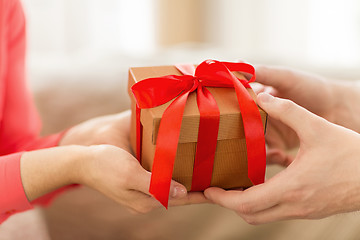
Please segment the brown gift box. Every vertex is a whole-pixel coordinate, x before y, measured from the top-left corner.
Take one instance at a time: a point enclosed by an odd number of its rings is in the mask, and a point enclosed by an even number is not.
[[[217,145],[212,176],[211,185],[227,189],[253,186],[248,177],[247,155],[243,124],[234,88],[217,88],[207,87],[217,102],[220,112],[220,120]],[[196,100],[196,92],[190,94],[185,107],[181,128],[178,147],[173,172],[173,179],[182,184],[190,191],[191,187],[199,124],[200,116]],[[156,142],[160,122],[163,113],[173,100],[155,108],[141,110],[141,124],[143,125],[142,148],[142,155],[141,164],[146,170],[151,171],[154,158]],[[131,100],[131,110],[132,110],[130,139],[133,151],[136,152],[136,102],[130,87],[135,83],[148,78],[159,77],[167,75],[182,75],[180,71],[174,66],[157,66],[155,67],[135,67],[129,69],[129,75],[128,90]],[[259,108],[264,128],[265,130],[267,115],[263,110]],[[255,94],[252,89],[247,89],[254,100],[255,100]],[[233,72],[238,78],[246,79],[243,75]]]

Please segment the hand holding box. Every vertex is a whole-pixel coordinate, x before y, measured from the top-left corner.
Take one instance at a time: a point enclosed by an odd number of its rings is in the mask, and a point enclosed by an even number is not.
[[[250,65],[243,63],[229,63],[207,60],[200,64],[196,69],[195,76],[188,73],[196,68],[190,64],[176,68],[172,66],[137,68],[131,68],[129,74],[129,93],[132,99],[132,123],[131,140],[132,146],[145,169],[153,171],[150,190],[163,204],[167,205],[168,194],[166,190],[171,177],[186,186],[188,190],[203,190],[207,187],[214,186],[225,188],[246,187],[263,182],[265,170],[265,152],[264,127],[266,120],[266,113],[257,107],[254,101],[255,96],[246,79],[241,75],[237,77],[230,71],[241,71],[253,74],[252,82],[255,77],[254,68]],[[187,75],[181,76],[179,69]]]

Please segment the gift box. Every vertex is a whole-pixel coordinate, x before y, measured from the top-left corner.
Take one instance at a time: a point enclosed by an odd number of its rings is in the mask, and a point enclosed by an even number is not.
[[[261,172],[256,174],[263,179],[265,164],[265,145],[263,137],[267,118],[267,114],[255,104],[256,95],[247,83],[249,81],[239,72],[232,72],[223,63],[215,61],[219,64],[218,68],[230,73],[228,78],[236,79],[241,84],[242,94],[247,96],[255,107],[248,115],[256,115],[255,117],[247,116],[248,125],[253,125],[247,131],[247,135],[251,138],[254,131],[263,136],[255,136],[251,148],[257,162],[252,164],[253,169],[249,169],[246,138],[243,115],[239,106],[241,103],[235,89],[228,80],[219,75],[220,83],[211,82],[218,76],[211,76],[209,69],[209,60],[202,69],[201,77],[193,77],[194,81],[202,87],[202,92],[196,91],[193,85],[185,86],[185,90],[179,90],[173,93],[174,99],[165,99],[163,104],[153,107],[139,107],[139,98],[151,102],[158,101],[149,98],[162,98],[162,94],[166,94],[172,91],[178,81],[190,81],[191,75],[187,70],[194,71],[195,67],[191,70],[192,65],[172,66],[134,67],[129,69],[128,93],[131,99],[131,108],[132,112],[130,138],[132,148],[144,168],[149,171],[154,171],[153,167],[160,125],[166,119],[162,119],[165,111],[174,104],[176,97],[183,96],[185,91],[189,91],[180,121],[181,127],[178,135],[172,132],[172,123],[167,125],[170,129],[163,131],[162,135],[169,135],[167,140],[161,140],[166,153],[169,140],[178,139],[173,162],[170,158],[159,163],[157,172],[159,185],[152,187],[157,188],[168,188],[169,183],[164,183],[164,174],[184,185],[188,191],[200,191],[209,186],[215,186],[227,189],[242,187],[249,187],[254,184],[248,175],[249,170]],[[207,98],[215,100],[218,108],[218,114],[208,114],[208,125],[205,120],[200,120],[202,115],[199,110],[199,94],[203,94]],[[231,67],[255,74],[250,65],[231,65],[240,63],[228,63]],[[146,89],[143,93],[138,88],[134,89],[134,85],[146,79],[149,83],[143,84]],[[199,158],[203,158],[202,162],[195,162],[197,151],[199,151]],[[202,127],[202,138],[199,132],[200,121],[204,122]],[[202,148],[197,150],[200,138],[203,143]],[[201,78],[207,79],[209,86],[205,86]],[[257,122],[251,118],[258,118],[258,126],[253,124]],[[167,205],[167,199],[163,199],[163,204]],[[213,138],[212,143],[207,142],[209,138]],[[154,179],[152,175],[152,184],[156,184]],[[262,139],[258,143],[256,137]],[[218,129],[214,130],[217,124]],[[220,70],[215,68],[215,72]],[[211,93],[211,98],[207,90]]]

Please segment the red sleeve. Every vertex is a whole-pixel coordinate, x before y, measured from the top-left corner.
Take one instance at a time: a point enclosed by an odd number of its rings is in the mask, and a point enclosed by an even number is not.
[[[0,157],[0,192],[1,196],[0,201],[0,223],[6,219],[11,215],[15,213],[27,210],[32,208],[32,205],[28,201],[23,190],[20,173],[20,160],[22,153],[16,153],[9,155]]]
[[[20,172],[20,160],[23,151],[27,151],[57,146],[63,134],[61,133],[42,138],[38,137],[41,127],[41,122],[25,82],[25,20],[22,8],[19,0],[0,0],[0,223],[14,213],[31,209],[33,204],[38,204],[45,205],[49,204],[54,197],[68,187],[59,189],[36,200],[30,203],[25,194],[22,184]]]
[[[20,160],[23,152],[18,152],[0,157],[0,224],[10,216],[16,213],[32,209],[34,204],[37,205],[48,206],[55,198],[58,195],[66,190],[78,186],[76,185],[67,186],[56,190],[33,201],[30,203],[27,198],[24,191],[21,179],[20,170]],[[26,146],[27,150],[32,150],[56,146],[64,133],[61,133],[38,139]]]
[[[41,149],[58,146],[59,142],[66,131],[63,131],[63,132],[45,137],[39,138],[29,142],[24,146],[24,149],[28,151],[32,150]],[[31,204],[46,206],[48,206],[54,200],[56,196],[68,189],[78,186],[79,185],[74,184],[72,185],[63,187],[43,196],[31,202]],[[24,191],[22,185],[21,186],[21,191]],[[27,197],[26,200],[27,202]]]

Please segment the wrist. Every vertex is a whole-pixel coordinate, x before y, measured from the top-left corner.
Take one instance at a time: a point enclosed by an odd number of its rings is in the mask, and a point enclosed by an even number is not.
[[[64,164],[64,172],[68,172],[66,180],[67,184],[84,184],[84,176],[86,173],[86,165],[88,161],[89,157],[89,148],[91,147],[76,145],[71,145],[69,146],[63,147],[66,148],[66,152],[63,154],[67,154],[69,156]]]
[[[82,146],[68,146],[64,147],[58,147],[39,150],[24,153],[21,158],[21,164],[20,169],[22,182],[25,193],[29,201],[31,201],[61,187],[78,182],[77,180],[79,175],[79,166],[83,155]]]
[[[122,153],[126,151],[121,149],[114,146],[108,145],[93,145],[87,146],[81,149],[80,159],[76,164],[77,170],[74,174],[76,183],[79,183],[101,191],[101,187],[98,184],[105,178],[104,174],[106,174],[113,169],[108,169],[104,171],[103,169],[108,167],[106,163],[109,158],[113,158],[114,154],[118,154],[120,152]]]
[[[102,155],[104,151],[105,145],[92,145],[90,146],[76,146],[80,148],[78,148],[77,156],[74,159],[74,168],[71,174],[73,182],[85,185],[92,187],[97,181],[96,177],[98,166],[95,166],[98,164],[97,160],[99,155]]]

